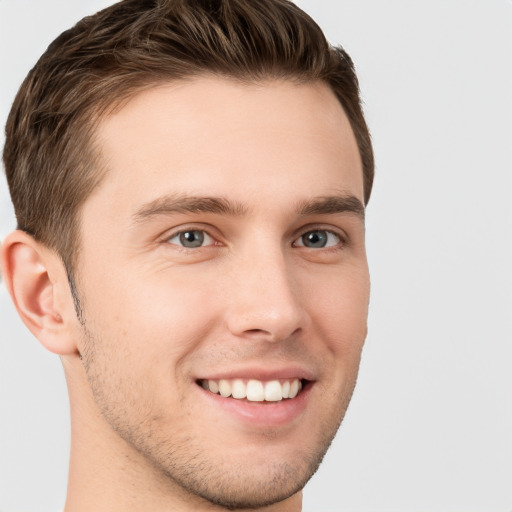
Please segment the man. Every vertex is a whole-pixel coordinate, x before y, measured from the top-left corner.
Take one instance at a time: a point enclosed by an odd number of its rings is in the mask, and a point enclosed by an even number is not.
[[[4,162],[19,227],[2,244],[2,273],[19,315],[45,348],[62,358],[70,396],[72,439],[66,512],[252,509],[294,511],[301,509],[301,489],[317,469],[344,415],[354,387],[366,330],[369,284],[364,238],[364,207],[370,196],[373,174],[373,154],[352,64],[346,52],[329,46],[317,25],[294,5],[283,0],[196,2],[127,0],[87,18],[55,40],[21,86],[7,123]]]

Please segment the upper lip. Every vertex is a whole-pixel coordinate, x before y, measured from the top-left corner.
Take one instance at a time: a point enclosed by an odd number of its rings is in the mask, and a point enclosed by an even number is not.
[[[199,380],[219,380],[223,379],[230,380],[238,378],[243,379],[253,379],[263,381],[294,379],[296,378],[311,381],[315,381],[315,374],[312,370],[299,365],[289,365],[285,366],[272,368],[264,367],[245,367],[231,368],[227,370],[218,370],[198,377]]]

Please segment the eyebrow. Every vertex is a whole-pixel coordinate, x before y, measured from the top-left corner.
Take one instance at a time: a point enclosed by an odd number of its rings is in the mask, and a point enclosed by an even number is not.
[[[239,217],[245,215],[249,209],[241,202],[234,202],[228,199],[219,197],[177,195],[165,195],[145,204],[134,213],[133,218],[135,223],[144,222],[154,217],[164,215],[170,215],[178,213],[211,213]],[[364,205],[358,198],[352,195],[336,195],[316,198],[300,202],[297,206],[297,211],[300,216],[345,213],[352,213],[364,221],[365,211]]]
[[[180,195],[167,195],[156,199],[144,205],[132,216],[135,223],[143,222],[153,217],[163,215],[168,215],[178,213],[207,213],[220,214],[232,216],[242,216],[247,212],[247,208],[241,203],[218,197],[211,197]]]
[[[303,216],[310,215],[334,214],[341,213],[349,213],[354,214],[362,220],[364,221],[365,215],[365,208],[362,202],[356,197],[352,195],[344,194],[342,195],[327,196],[314,199],[311,201],[305,201],[300,203],[298,209],[298,213]]]

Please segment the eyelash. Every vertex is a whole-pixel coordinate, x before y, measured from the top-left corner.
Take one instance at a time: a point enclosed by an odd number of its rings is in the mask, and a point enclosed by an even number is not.
[[[215,242],[215,238],[209,234],[206,230],[202,229],[197,229],[191,228],[193,229],[188,229],[182,230],[172,234],[165,239],[166,243],[170,243],[171,244],[187,250],[211,246],[216,244],[214,243],[209,243],[206,246],[200,245],[196,247],[187,247],[180,245],[171,242],[171,240],[187,233],[202,233],[204,239],[204,235],[209,238],[213,242]]]
[[[310,229],[302,233],[299,237],[295,239],[292,245],[295,247],[303,247],[311,249],[315,249],[334,250],[338,245],[343,243],[343,238],[337,233],[331,230],[325,229]],[[304,244],[304,237],[309,234],[313,234],[314,233],[326,233],[327,237],[326,244],[329,243],[329,236],[333,236],[336,237],[337,241],[334,245],[327,245],[317,248],[309,247]]]
[[[314,250],[322,249],[325,251],[334,251],[343,249],[347,245],[347,240],[345,235],[339,232],[319,226],[307,226],[307,229],[301,230],[300,234],[296,235],[292,243],[292,247],[301,247]],[[171,235],[165,237],[164,242],[175,246],[183,250],[187,251],[214,246],[218,244],[215,237],[213,236],[205,229],[192,227],[169,234]],[[337,243],[333,245],[316,248],[307,247],[303,242],[303,237],[308,234],[315,232],[324,232],[338,239]],[[191,232],[202,233],[207,237],[210,238],[213,243],[208,243],[208,245],[201,245],[194,247],[187,247],[171,242],[171,240],[187,233],[193,233]],[[300,241],[302,241],[301,246],[296,243]]]

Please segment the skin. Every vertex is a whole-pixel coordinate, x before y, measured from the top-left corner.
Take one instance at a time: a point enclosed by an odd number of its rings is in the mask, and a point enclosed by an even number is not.
[[[342,199],[336,205],[363,201],[362,168],[356,142],[345,113],[332,92],[322,83],[297,84],[272,81],[249,85],[209,76],[157,87],[139,93],[114,114],[99,123],[96,142],[108,170],[104,179],[85,203],[80,216],[81,248],[75,282],[83,314],[77,319],[65,272],[57,255],[17,230],[3,242],[3,273],[20,315],[45,347],[62,356],[71,397],[72,445],[66,511],[219,510],[249,507],[263,510],[296,511],[301,509],[301,490],[318,466],[343,417],[353,391],[366,332],[369,285],[362,214],[353,210],[329,212],[304,206],[332,196]],[[252,403],[258,421],[248,421],[238,409],[224,408],[221,398],[199,387],[198,378],[283,376],[293,373],[309,377],[301,408],[277,423],[270,408],[285,404]],[[219,198],[234,211],[188,211],[188,197]],[[194,248],[181,247],[179,232],[196,230],[206,236],[204,245]],[[306,247],[302,235],[313,232],[329,237],[326,247]],[[180,199],[180,211],[172,211]]]

